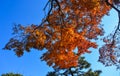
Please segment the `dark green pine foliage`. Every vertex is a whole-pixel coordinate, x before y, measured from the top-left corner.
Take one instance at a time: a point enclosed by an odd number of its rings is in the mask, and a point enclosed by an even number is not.
[[[79,60],[79,65],[76,67],[72,67],[68,69],[53,69],[55,70],[51,72],[47,72],[49,73],[45,76],[100,76],[100,75],[102,71],[101,70],[97,70],[93,71],[90,67],[91,66],[90,63],[88,63],[85,59],[85,57],[80,57]]]
[[[22,76],[24,75],[18,74],[11,73],[7,73],[5,74],[0,75],[3,76]]]

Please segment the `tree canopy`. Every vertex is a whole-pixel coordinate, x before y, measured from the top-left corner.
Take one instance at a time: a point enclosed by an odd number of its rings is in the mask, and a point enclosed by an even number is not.
[[[103,27],[101,23],[101,19],[106,15],[110,15],[108,14],[111,8],[114,8],[119,14],[119,11],[117,7],[118,2],[114,2],[117,0],[48,0],[48,1],[45,6],[44,11],[48,11],[45,13],[45,17],[42,21],[40,25],[35,25],[33,24],[28,26],[24,26],[20,24],[15,26],[13,29],[13,33],[14,35],[7,44],[6,43],[5,49],[9,50],[13,49],[17,56],[22,56],[24,53],[24,51],[30,52],[32,48],[40,50],[47,49],[47,52],[42,55],[41,60],[42,60],[46,61],[49,66],[53,66],[53,68],[57,68],[64,69],[72,67],[78,66],[78,60],[79,56],[85,53],[89,53],[91,52],[90,48],[97,48],[98,44],[94,41],[100,36],[104,36],[104,31]],[[118,50],[119,48],[119,35],[118,37],[119,29],[119,23],[117,28],[116,28],[114,33],[110,34],[110,36],[104,38],[103,41],[106,43],[100,48],[99,52],[100,54],[99,61],[101,62],[105,65],[107,66],[120,63],[119,62],[119,58],[118,58],[120,55]]]
[[[24,75],[18,74],[11,73],[7,73],[5,74],[0,75],[3,76],[22,76]]]
[[[67,69],[61,70],[63,69],[54,69],[54,71],[50,72],[48,72],[47,76],[70,76],[68,75],[75,76],[100,76],[100,75],[102,71],[98,70],[92,71],[92,69],[90,67],[90,63],[88,63],[85,59],[85,57],[79,57],[78,64],[78,66],[76,67],[71,67]]]

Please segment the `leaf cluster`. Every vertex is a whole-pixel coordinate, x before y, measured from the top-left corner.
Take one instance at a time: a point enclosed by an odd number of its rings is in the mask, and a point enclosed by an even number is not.
[[[0,75],[3,76],[22,76],[24,75],[18,74],[11,73],[7,73],[5,74]]]
[[[45,76],[100,76],[101,71],[99,70],[97,70],[93,71],[90,67],[90,63],[87,62],[84,58],[85,57],[79,57],[79,65],[77,67],[73,67],[66,69],[53,69],[55,70],[51,72],[47,72],[49,73]]]
[[[43,54],[42,58],[40,59],[46,61],[49,66],[53,66],[55,68],[63,68],[61,69],[68,68],[78,66],[78,62],[79,56],[85,53],[89,53],[92,52],[88,49],[91,48],[97,48],[97,43],[92,41],[98,38],[98,36],[102,36],[104,33],[104,31],[100,23],[103,16],[107,14],[111,8],[107,5],[105,1],[101,0],[49,0],[46,6],[49,4],[50,5],[50,9],[48,11],[47,15],[43,20],[43,22],[39,25],[38,26],[33,24],[29,26],[26,26],[26,27],[22,25],[15,26],[13,30],[14,30],[14,37],[10,39],[10,41],[6,44],[5,49],[9,50],[13,49],[15,52],[17,56],[22,56],[24,53],[24,51],[30,52],[31,48],[40,50],[47,49],[47,52]],[[74,50],[77,48],[77,51]]]

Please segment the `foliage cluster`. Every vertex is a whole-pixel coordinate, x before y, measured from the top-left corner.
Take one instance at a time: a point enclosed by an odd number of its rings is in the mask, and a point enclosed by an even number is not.
[[[72,67],[75,67],[79,65],[78,62],[79,56],[85,53],[89,53],[92,52],[88,49],[91,48],[97,48],[98,44],[96,44],[95,40],[98,39],[98,36],[102,36],[104,35],[104,31],[101,22],[101,20],[106,14],[107,16],[111,8],[113,8],[117,11],[119,12],[119,11],[115,6],[114,4],[116,4],[114,0],[49,0],[44,9],[44,10],[49,6],[48,12],[43,20],[40,25],[36,25],[32,24],[32,25],[26,27],[22,25],[15,26],[13,30],[14,30],[14,37],[10,39],[10,41],[6,44],[5,49],[9,50],[13,49],[17,56],[22,56],[24,53],[24,51],[30,52],[31,48],[37,49],[40,50],[47,49],[47,52],[42,55],[41,60],[42,60],[46,61],[49,66],[53,66],[53,68],[60,69],[64,69]],[[120,56],[120,55],[118,51],[119,49],[119,35],[118,37],[119,29],[119,23],[118,26],[114,34],[104,38],[103,41],[106,43],[99,50],[100,54],[99,61],[106,65],[107,66],[119,63],[119,58],[116,58]],[[77,51],[74,50],[77,48]]]

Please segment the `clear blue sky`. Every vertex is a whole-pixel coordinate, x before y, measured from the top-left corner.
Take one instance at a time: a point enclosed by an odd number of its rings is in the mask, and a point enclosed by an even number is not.
[[[43,8],[47,0],[0,0],[0,75],[4,73],[12,72],[17,73],[23,74],[25,76],[44,76],[46,75],[48,71],[52,70],[53,69],[48,66],[47,66],[45,62],[41,62],[40,59],[40,57],[44,51],[44,49],[42,53],[42,51],[33,50],[29,53],[26,53],[26,51],[23,57],[18,58],[13,51],[2,50],[2,49],[4,46],[12,36],[11,33],[12,33],[12,29],[13,23],[19,24],[19,23],[24,25],[35,24],[39,24],[44,15],[43,10]],[[113,67],[104,67],[101,63],[97,62],[98,58],[98,52],[97,50],[93,50],[92,54],[85,54],[86,58],[92,65],[92,69],[94,70],[99,69],[103,71],[101,75],[102,76],[120,76],[120,72],[115,69],[117,68]],[[106,32],[110,32],[114,26],[112,26],[117,24],[117,16],[115,12],[116,11],[111,11],[111,16],[107,17],[109,16],[104,17],[103,22],[104,25],[105,23]],[[99,41],[98,42],[99,44],[103,44]]]

